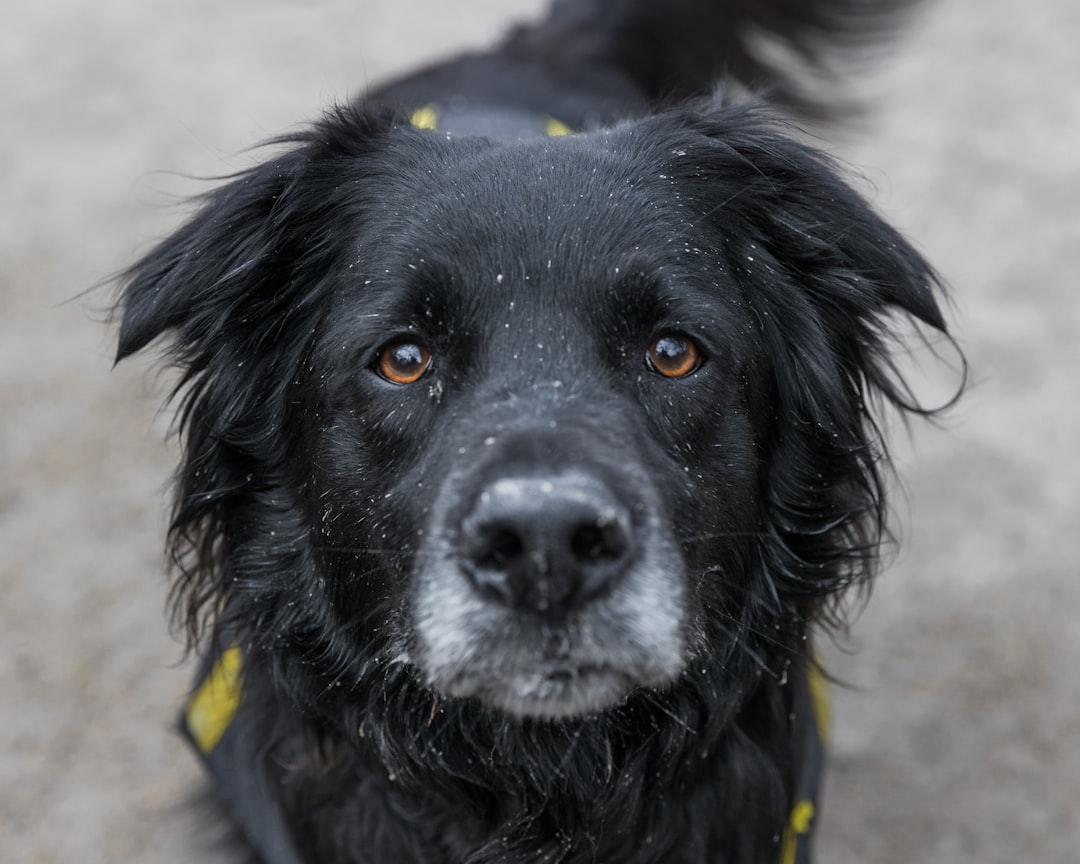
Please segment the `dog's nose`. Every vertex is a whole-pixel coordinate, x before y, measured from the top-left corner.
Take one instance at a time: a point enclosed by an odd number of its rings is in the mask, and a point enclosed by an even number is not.
[[[514,608],[523,608],[546,614],[561,614],[601,596],[616,583],[635,557],[630,513],[603,480],[578,472],[543,476],[503,477],[482,489],[471,512],[462,520],[462,567],[477,591],[490,600]]]

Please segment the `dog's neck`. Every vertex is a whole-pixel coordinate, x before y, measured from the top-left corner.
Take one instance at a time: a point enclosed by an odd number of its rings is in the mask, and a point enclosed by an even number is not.
[[[733,679],[726,712],[695,689],[715,685],[717,671],[689,674],[660,700],[641,693],[607,715],[564,723],[517,721],[495,715],[467,702],[432,703],[430,694],[416,686],[415,705],[378,708],[371,699],[355,732],[300,716],[283,703],[257,662],[244,671],[244,700],[207,759],[227,797],[247,800],[249,812],[238,814],[244,831],[269,864],[298,862],[293,844],[318,861],[582,861],[788,861],[809,825],[821,770],[823,721],[812,664],[798,663],[782,675],[746,671],[752,692],[742,692]],[[251,793],[270,786],[283,788],[283,801]],[[656,789],[677,790],[681,799],[675,814],[673,800],[655,794]],[[258,751],[242,742],[275,740],[275,745]],[[792,724],[777,728],[775,717],[790,717]],[[287,826],[279,808],[292,815]],[[230,794],[238,782],[244,790]]]

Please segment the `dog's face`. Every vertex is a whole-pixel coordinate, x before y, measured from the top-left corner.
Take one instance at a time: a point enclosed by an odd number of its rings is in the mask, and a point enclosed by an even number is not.
[[[451,140],[367,115],[332,117],[294,150],[228,186],[194,220],[134,269],[125,300],[121,356],[172,330],[174,356],[192,386],[182,422],[189,435],[173,537],[200,543],[201,555],[186,577],[192,615],[223,599],[256,635],[281,640],[323,684],[355,681],[375,670],[405,669],[418,686],[519,717],[563,718],[601,712],[629,698],[694,678],[715,698],[717,671],[770,665],[833,594],[864,574],[880,524],[879,448],[866,409],[870,390],[903,403],[883,349],[891,310],[943,327],[926,264],[816,157],[745,113],[663,115],[606,133],[515,144]]]
[[[351,608],[370,602],[367,574],[379,572],[378,591],[393,598],[392,639],[399,658],[444,696],[471,697],[518,715],[559,717],[603,710],[639,688],[660,686],[676,678],[703,640],[702,597],[733,617],[747,550],[758,527],[761,447],[747,393],[763,376],[747,305],[696,213],[682,206],[662,163],[641,174],[634,158],[592,141],[444,147],[434,158],[440,180],[422,191],[394,176],[379,181],[378,198],[396,220],[365,228],[315,341],[303,394],[310,402],[302,413],[312,474],[306,498],[320,532],[321,561]]]

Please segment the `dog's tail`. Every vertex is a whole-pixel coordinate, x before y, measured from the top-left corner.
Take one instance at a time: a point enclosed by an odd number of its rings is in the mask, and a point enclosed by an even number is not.
[[[563,71],[621,76],[649,103],[673,101],[710,92],[721,81],[735,83],[753,92],[766,94],[769,101],[811,116],[826,114],[825,105],[836,105],[830,84],[847,60],[859,60],[885,43],[920,0],[556,0],[545,20],[517,28],[502,47],[508,54]]]

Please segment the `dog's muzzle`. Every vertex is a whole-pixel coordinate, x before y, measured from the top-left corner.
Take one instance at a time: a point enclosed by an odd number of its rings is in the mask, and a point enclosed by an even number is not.
[[[428,684],[445,696],[475,698],[489,706],[520,716],[553,718],[585,715],[615,706],[636,689],[661,686],[677,677],[685,663],[687,610],[684,560],[661,502],[629,441],[599,441],[588,426],[571,442],[566,423],[558,440],[524,428],[479,453],[466,451],[443,482],[414,564],[410,647],[404,652]]]

